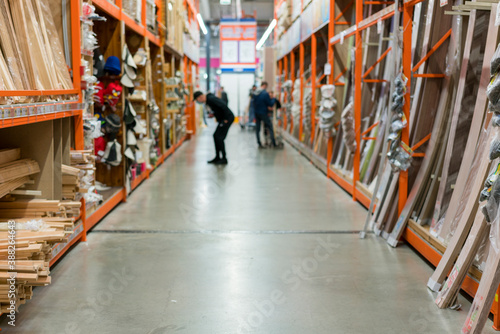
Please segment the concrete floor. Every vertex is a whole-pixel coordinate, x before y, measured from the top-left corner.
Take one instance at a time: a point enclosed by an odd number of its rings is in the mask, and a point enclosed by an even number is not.
[[[207,165],[214,152],[210,129],[188,142],[131,195],[127,203],[119,206],[89,234],[87,243],[80,243],[52,270],[52,286],[35,289],[33,300],[22,306],[15,329],[9,326],[4,316],[0,321],[1,332],[30,334],[89,333],[158,334],[169,333],[212,334],[259,333],[263,334],[418,333],[459,333],[471,303],[460,296],[463,311],[439,310],[433,304],[435,296],[426,289],[426,282],[434,270],[405,245],[392,250],[385,241],[372,235],[361,241],[357,233],[364,224],[366,211],[294,150],[287,145],[283,151],[257,150],[253,134],[233,126],[227,139],[229,164],[226,168]],[[494,333],[489,322],[484,333]]]

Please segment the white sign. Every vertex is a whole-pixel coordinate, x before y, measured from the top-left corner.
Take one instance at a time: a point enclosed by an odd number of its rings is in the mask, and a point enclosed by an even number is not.
[[[238,41],[222,41],[222,62],[225,63],[238,63]]]
[[[240,41],[239,44],[239,62],[242,63],[255,63],[255,42],[253,41]]]

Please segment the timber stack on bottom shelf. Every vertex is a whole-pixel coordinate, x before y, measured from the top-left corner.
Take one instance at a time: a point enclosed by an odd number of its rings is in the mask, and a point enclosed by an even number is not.
[[[32,299],[32,286],[41,286],[50,284],[49,263],[52,257],[52,250],[55,243],[67,242],[67,235],[73,233],[74,219],[80,216],[81,202],[33,199],[29,200],[18,199],[17,196],[30,196],[38,191],[20,190],[26,185],[34,182],[29,178],[40,172],[40,167],[36,161],[29,159],[21,159],[21,149],[0,149],[0,214],[0,311],[8,314],[12,299],[7,295],[14,290],[16,298],[16,309],[28,299]],[[13,258],[11,238],[15,239],[15,262],[8,262]],[[16,272],[15,289],[11,288],[12,283],[9,279],[13,272]],[[62,167],[67,172],[76,173],[73,167]]]
[[[308,29],[299,29],[299,39],[293,36],[295,21],[278,41],[278,83],[284,85],[287,80],[296,78],[291,91],[293,102],[300,101],[300,114],[297,109],[285,118],[292,118],[292,129],[283,123],[282,135],[363,205],[371,208],[367,221],[377,234],[395,248],[403,237],[428,259],[437,268],[427,284],[436,293],[436,303],[439,308],[456,307],[456,298],[461,288],[475,298],[462,333],[481,333],[490,312],[494,313],[494,327],[500,330],[500,303],[495,296],[500,284],[500,217],[497,213],[500,200],[500,132],[500,65],[499,27],[495,24],[498,3],[453,1],[441,8],[437,2],[404,1],[394,5],[354,3],[340,0],[331,2],[329,28],[319,27],[305,36],[300,35]],[[321,88],[334,86],[336,103],[332,112],[328,109],[333,103],[325,104]],[[326,130],[330,131],[326,153],[321,142],[327,135]],[[307,15],[303,15],[298,25],[308,28]],[[316,37],[325,36],[327,30],[329,38],[328,46]],[[329,117],[334,117],[334,130],[326,126]],[[325,63],[330,65],[331,73],[324,75]],[[294,45],[282,46],[291,41],[299,41]],[[315,9],[317,0],[308,5]],[[311,69],[303,68],[311,62]]]

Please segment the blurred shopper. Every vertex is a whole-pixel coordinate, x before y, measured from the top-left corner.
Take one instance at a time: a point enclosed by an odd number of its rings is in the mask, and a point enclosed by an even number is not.
[[[269,128],[269,133],[271,138],[272,146],[276,148],[276,144],[274,135],[273,126],[268,114],[270,106],[271,108],[276,103],[276,99],[272,99],[267,91],[268,86],[267,82],[263,81],[259,92],[255,94],[254,101],[255,114],[256,122],[256,135],[257,141],[259,148],[265,148],[261,143],[260,134],[261,122],[263,122],[265,127]]]
[[[216,153],[215,158],[207,162],[219,165],[224,165],[228,163],[226,155],[225,146],[224,142],[230,127],[234,120],[234,115],[227,105],[221,99],[210,93],[204,94],[200,91],[196,91],[194,94],[194,100],[199,103],[205,103],[212,110],[212,114],[209,114],[209,117],[215,117],[218,123],[217,128],[213,135]]]
[[[220,91],[221,96],[221,100],[226,104],[227,107],[228,105],[228,96],[224,89],[224,87],[221,87],[221,93]]]

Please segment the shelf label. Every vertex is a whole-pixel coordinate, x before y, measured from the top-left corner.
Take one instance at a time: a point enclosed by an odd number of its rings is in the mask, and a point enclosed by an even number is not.
[[[440,7],[444,7],[444,6],[448,5],[448,0],[440,0]]]
[[[324,73],[326,76],[331,75],[331,64],[329,63],[325,63],[324,68]]]
[[[28,115],[31,116],[35,115],[35,107],[30,106],[29,108],[28,106]]]

